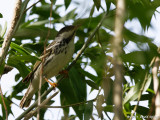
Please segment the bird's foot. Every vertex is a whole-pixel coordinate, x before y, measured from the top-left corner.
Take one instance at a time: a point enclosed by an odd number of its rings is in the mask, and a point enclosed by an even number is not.
[[[57,83],[50,82],[46,77],[44,78],[53,88],[57,87]]]
[[[68,75],[68,71],[67,70],[63,70],[58,73],[64,75],[65,79],[66,78],[70,75]]]

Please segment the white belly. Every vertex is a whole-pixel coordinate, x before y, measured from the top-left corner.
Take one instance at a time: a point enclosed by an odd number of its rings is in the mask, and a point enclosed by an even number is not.
[[[65,55],[65,51],[64,51],[61,53],[57,55],[53,55],[52,58],[52,60],[48,63],[46,67],[44,67],[44,76],[48,78],[48,79],[58,74],[68,63],[71,59],[74,52],[74,43],[71,41],[68,45],[67,50],[66,48],[67,53]]]

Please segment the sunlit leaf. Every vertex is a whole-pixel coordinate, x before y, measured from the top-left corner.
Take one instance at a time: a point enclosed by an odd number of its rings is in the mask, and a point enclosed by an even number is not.
[[[143,83],[142,79],[141,81],[136,84],[136,85],[131,88],[125,97],[123,101],[123,104],[128,103],[126,102],[132,101],[138,98],[138,97],[140,93],[141,88]],[[151,83],[152,78],[151,75],[148,75],[147,81],[143,90],[144,93],[146,90],[147,90]]]
[[[10,45],[12,49],[14,49],[23,55],[30,55],[30,53],[24,49],[24,48],[13,42],[12,41]]]

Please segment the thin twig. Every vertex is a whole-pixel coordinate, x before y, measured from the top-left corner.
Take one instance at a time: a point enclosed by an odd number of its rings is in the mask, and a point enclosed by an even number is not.
[[[23,11],[23,15],[25,13],[31,8],[41,1],[42,0],[37,1],[37,2],[33,4],[29,7]]]
[[[133,120],[132,119],[138,107],[142,94],[143,91],[145,86],[148,79],[148,71],[145,76],[144,81],[143,81],[141,89],[140,90],[140,94],[139,92],[137,103],[134,108],[129,120]]]
[[[54,106],[44,105],[43,108],[63,108],[76,106],[90,102],[98,100],[96,99],[98,98],[93,98],[95,99],[90,100],[77,103],[63,106]]]
[[[6,120],[8,120],[8,112],[4,99],[1,87],[1,83],[0,86],[0,91],[1,97],[5,111],[6,115]]]
[[[43,77],[43,67],[45,59],[46,55],[45,57],[46,51],[46,46],[48,39],[48,38],[50,34],[50,28],[48,28],[48,32],[44,43],[44,58],[43,56],[41,65],[40,78],[39,86],[38,97],[38,106],[40,106],[41,102],[41,96],[40,98],[41,94],[41,89]],[[51,27],[51,23],[52,11],[53,3],[51,0],[50,14],[50,25]],[[37,112],[37,120],[41,119],[40,118],[40,109],[38,109]]]

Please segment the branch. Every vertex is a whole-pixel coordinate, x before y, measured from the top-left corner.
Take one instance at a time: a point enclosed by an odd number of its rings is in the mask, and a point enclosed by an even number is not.
[[[125,15],[125,0],[117,0],[117,5],[115,21],[115,28],[114,33],[115,31],[115,36],[113,40],[113,44],[114,66],[115,77],[114,86],[114,106],[115,104],[114,111],[115,115],[114,116],[114,120],[123,120],[123,116],[122,101],[122,94],[123,88],[122,90],[123,76],[123,65],[122,61],[120,57],[123,52],[122,51],[123,47],[122,49],[123,39],[123,31]]]
[[[42,0],[37,1],[37,2],[33,4],[29,7],[23,11],[23,15],[24,14],[31,8],[41,1]]]
[[[95,29],[92,33],[88,38],[86,42],[80,50],[77,55],[72,62],[67,68],[66,70],[70,70],[72,66],[73,66],[84,51],[88,46],[90,41],[91,41],[95,34],[102,24],[106,17],[107,13],[105,13],[101,20]],[[37,101],[34,103],[25,111],[18,117],[17,116],[16,120],[21,120],[24,116],[26,114],[30,111],[37,105]],[[43,93],[41,97],[42,98],[46,96],[48,94],[53,90],[53,87],[51,87]],[[62,80],[64,77],[63,75],[58,81],[57,79],[57,85],[59,85],[59,84]]]
[[[12,38],[14,33],[15,33],[15,27],[19,18],[21,4],[21,0],[16,0],[16,3],[15,8],[13,14],[11,25],[8,31],[3,43],[1,52],[0,53],[0,67],[2,65],[3,61],[5,61],[6,56],[8,52],[8,51],[11,41]]]
[[[46,53],[46,44],[48,40],[48,38],[50,34],[50,28],[48,28],[48,32],[44,43],[44,57],[42,58],[42,62],[40,74],[40,80],[39,84],[38,97],[38,106],[40,106],[41,102],[41,96],[40,98],[41,94],[41,90],[43,75],[43,67],[45,59],[46,55],[45,57]],[[51,21],[52,13],[53,3],[51,0],[50,13],[50,27],[51,25]],[[38,113],[37,111],[37,120],[41,119],[40,118],[40,109],[37,109]]]
[[[24,120],[28,120],[29,119],[35,114],[37,113],[35,112],[38,112],[42,107],[43,109],[44,104],[45,105],[54,97],[60,92],[58,91],[52,95],[47,99],[46,99],[33,111],[32,111],[25,116]]]
[[[76,106],[90,102],[95,101],[98,99],[96,98],[86,101],[81,102],[73,104],[62,106],[53,106],[45,105],[41,107],[48,108],[63,108]]]
[[[36,106],[37,106],[38,100],[36,100],[31,106],[18,117],[14,120],[20,120],[29,112]],[[41,96],[42,102],[43,100],[43,98],[49,94],[53,89],[53,87],[50,87],[49,89],[44,92]]]
[[[156,117],[160,117],[160,95],[159,84],[160,84],[159,80],[157,76],[158,73],[156,72],[159,70],[160,58],[158,57],[156,57],[154,65],[152,69],[153,77],[153,82],[154,86],[152,87],[154,87],[154,91],[156,95],[155,98],[155,117]],[[155,118],[152,120],[157,119]]]
[[[1,83],[0,86],[0,92],[2,101],[6,114],[6,120],[8,120],[8,113],[6,105],[4,99],[1,87]]]

